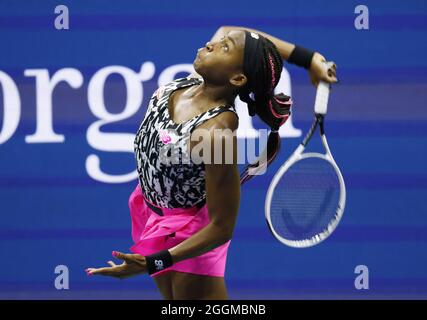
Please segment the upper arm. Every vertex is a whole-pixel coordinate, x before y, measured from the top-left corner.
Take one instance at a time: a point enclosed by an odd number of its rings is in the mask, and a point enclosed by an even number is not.
[[[224,112],[208,121],[214,120],[202,128],[207,133],[201,143],[204,149],[202,153],[206,150],[210,149],[210,156],[204,158],[205,172],[205,181],[206,197],[209,215],[211,222],[217,225],[226,233],[231,236],[233,231],[239,208],[240,200],[240,176],[237,164],[237,143],[236,130],[238,126],[238,118],[231,112]],[[218,151],[220,148],[222,156],[218,157]],[[217,157],[214,156],[216,151]]]
[[[208,209],[208,211],[211,222],[221,228],[228,236],[232,235],[237,217],[240,204],[240,177],[237,166],[233,164],[224,164],[222,165],[210,164],[205,166],[205,178],[206,198]]]

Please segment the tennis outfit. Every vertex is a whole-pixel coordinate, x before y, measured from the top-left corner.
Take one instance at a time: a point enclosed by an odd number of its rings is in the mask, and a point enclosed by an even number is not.
[[[136,159],[139,182],[129,199],[129,206],[132,222],[132,238],[134,242],[131,251],[145,256],[173,247],[185,240],[205,226],[210,222],[206,201],[205,182],[205,168],[203,163],[199,164],[192,162],[187,150],[190,136],[193,130],[201,124],[223,112],[230,111],[237,115],[234,105],[224,105],[215,107],[192,118],[180,124],[176,123],[170,118],[168,104],[170,95],[177,89],[201,84],[203,79],[186,77],[175,80],[157,89],[150,99],[147,111],[134,139],[134,148]],[[212,276],[224,276],[227,253],[230,241],[200,256],[184,260],[151,275],[156,276],[172,270],[177,271]]]

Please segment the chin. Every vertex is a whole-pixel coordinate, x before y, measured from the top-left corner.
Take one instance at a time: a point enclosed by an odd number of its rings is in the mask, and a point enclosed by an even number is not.
[[[200,65],[200,60],[198,60],[197,57],[193,63],[193,67],[195,71],[199,74],[203,76],[203,70]]]

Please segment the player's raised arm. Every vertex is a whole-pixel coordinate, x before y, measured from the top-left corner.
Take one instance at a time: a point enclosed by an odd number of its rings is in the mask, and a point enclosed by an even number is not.
[[[281,57],[289,63],[297,65],[308,70],[310,79],[313,85],[317,86],[320,80],[330,83],[334,83],[338,82],[337,73],[336,74],[337,65],[333,62],[331,68],[325,70],[323,67],[323,63],[327,60],[321,53],[307,49],[301,46],[293,44],[284,40],[258,30],[246,27],[238,26],[221,26],[215,33],[209,42],[215,42],[220,40],[233,30],[243,30],[259,34],[271,41],[276,46]],[[199,76],[195,71],[191,76]]]

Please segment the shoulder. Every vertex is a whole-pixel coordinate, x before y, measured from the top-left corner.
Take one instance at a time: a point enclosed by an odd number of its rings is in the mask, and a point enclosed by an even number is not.
[[[201,131],[206,138],[206,134],[211,137],[211,140],[215,138],[218,132],[226,133],[227,132],[231,133],[235,133],[238,128],[239,122],[237,114],[235,111],[227,110],[222,112],[207,120],[201,124],[193,131],[193,135],[200,135]]]
[[[228,129],[233,130],[231,131],[237,130],[239,122],[238,117],[236,113],[232,111],[224,111],[219,114],[211,119],[207,121],[208,126],[209,126],[213,129]]]
[[[157,97],[159,100],[164,94],[180,88],[187,85],[190,81],[195,81],[199,80],[195,78],[182,77],[180,78],[174,79],[168,82],[161,84],[154,92],[152,96],[152,98]]]
[[[236,137],[237,139],[238,118],[235,112],[226,111],[221,113],[205,122],[199,126],[192,132],[191,147],[198,145],[211,150],[211,155],[214,156],[215,148],[219,142],[223,150],[222,155],[228,154],[225,149],[231,145],[233,148],[232,154],[237,144]]]

